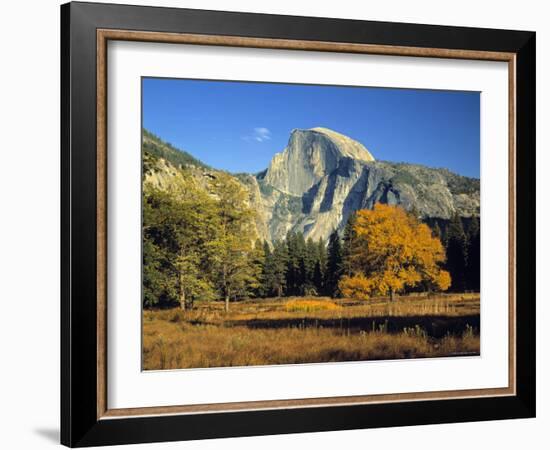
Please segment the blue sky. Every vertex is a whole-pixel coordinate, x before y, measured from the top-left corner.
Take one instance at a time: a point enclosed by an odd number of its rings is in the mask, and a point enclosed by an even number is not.
[[[444,167],[463,175],[479,178],[480,106],[479,93],[473,92],[330,86],[144,78],[142,104],[143,126],[173,145],[187,151],[210,166],[232,172],[258,172],[266,168],[274,154],[283,150],[287,143],[291,131],[295,128],[327,127],[359,141],[379,160],[416,163],[434,167]]]

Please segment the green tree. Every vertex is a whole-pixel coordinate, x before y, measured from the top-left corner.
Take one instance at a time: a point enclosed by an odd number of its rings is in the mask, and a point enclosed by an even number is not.
[[[304,288],[307,282],[306,242],[302,232],[288,232],[286,237],[287,257],[286,280],[286,290],[288,295],[299,295],[303,294]]]
[[[249,263],[249,256],[252,251],[252,244],[254,236],[253,227],[254,214],[248,205],[246,192],[237,181],[228,175],[224,174],[219,176],[214,185],[216,195],[218,199],[217,204],[220,226],[218,238],[211,243],[215,251],[215,264],[217,272],[216,280],[225,302],[225,310],[229,312],[229,303],[231,299],[247,295],[247,288],[256,283],[254,267]]]
[[[162,265],[165,258],[161,249],[156,245],[147,233],[143,238],[143,303],[145,307],[152,307],[157,305],[162,302],[162,298],[165,297],[166,287],[169,283],[169,279],[166,274],[162,269]]]
[[[275,283],[275,266],[274,257],[270,247],[268,243],[265,240],[263,244],[264,261],[262,269],[262,290],[263,296],[267,296],[272,295]]]
[[[315,284],[315,272],[316,268],[319,264],[319,258],[318,247],[312,238],[308,238],[306,242],[305,254],[303,261],[303,283],[301,291],[302,295],[318,295],[320,292]]]
[[[285,242],[287,251],[286,268],[286,274],[285,287],[288,295],[297,295],[297,287],[299,283],[298,278],[299,280],[300,265],[298,245],[298,238],[296,233],[291,231],[287,232]]]
[[[470,221],[469,225],[468,226],[467,235],[468,239],[470,239],[480,233],[480,226],[479,219],[477,216],[473,216]]]
[[[195,299],[200,297],[203,300],[211,300],[214,296],[213,285],[209,279],[205,277],[201,270],[201,257],[195,249],[184,249],[175,257],[174,265],[177,275],[177,285],[178,297],[180,308],[184,310],[193,307]]]
[[[255,296],[257,297],[261,297],[265,296],[264,287],[264,269],[266,264],[264,246],[262,242],[258,239],[255,243],[250,256],[250,263],[252,270],[252,275],[250,283],[247,290]]]
[[[468,228],[468,248],[467,253],[468,257],[467,264],[467,285],[468,289],[476,292],[480,292],[480,229],[479,220],[477,217],[473,217]]]
[[[442,241],[442,232],[438,222],[436,220],[435,223],[432,229],[433,235],[441,241]]]
[[[329,237],[328,248],[327,270],[326,275],[326,294],[335,297],[339,295],[338,283],[342,275],[342,251],[341,242],[337,230],[334,230]]]
[[[352,212],[349,216],[345,226],[343,235],[342,244],[342,273],[346,275],[351,276],[353,272],[353,267],[351,259],[352,252],[355,242],[356,236],[356,232],[354,228],[355,224],[357,220],[357,216],[355,212]]]
[[[282,297],[285,292],[286,287],[287,273],[286,275],[288,260],[288,248],[284,241],[275,241],[272,257],[273,268],[270,287],[272,292],[278,297]]]
[[[173,201],[173,208],[167,210],[173,223],[173,231],[176,247],[176,254],[172,261],[176,274],[178,298],[181,309],[193,307],[195,300],[212,300],[215,296],[215,286],[212,279],[212,265],[215,255],[215,250],[209,244],[219,239],[219,220],[216,209],[216,202],[204,192],[187,183],[179,187],[177,193],[172,193]]]
[[[313,283],[318,294],[325,293],[325,277],[327,269],[327,250],[324,241],[320,238],[317,243],[317,256],[315,266],[314,268]]]
[[[184,309],[192,305],[196,298],[210,299],[214,293],[214,288],[209,277],[213,254],[205,243],[211,242],[217,238],[218,223],[216,215],[215,202],[205,193],[197,189],[184,179],[178,179],[166,192],[148,186],[144,187],[143,227],[144,245],[144,287],[156,287],[157,304],[161,299],[177,303]],[[145,293],[144,301],[151,305],[155,303],[150,291]]]
[[[306,242],[304,236],[302,232],[296,232],[296,248],[297,254],[295,255],[297,262],[298,266],[298,270],[294,288],[294,293],[297,295],[303,295],[304,285],[306,284],[307,280],[306,247]]]
[[[466,287],[467,248],[467,241],[461,218],[456,212],[452,217],[447,227],[446,234],[446,268],[450,273],[452,281],[451,287],[451,291],[460,292],[464,291]]]
[[[171,276],[169,260],[173,250],[172,239],[167,232],[171,229],[165,222],[162,206],[168,199],[159,191],[150,192],[144,189],[143,196],[143,245],[142,249],[143,263],[143,303],[145,307],[150,307],[177,302],[174,281]]]

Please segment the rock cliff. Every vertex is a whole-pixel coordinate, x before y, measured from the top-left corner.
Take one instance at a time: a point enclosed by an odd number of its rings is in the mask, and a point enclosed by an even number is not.
[[[346,136],[325,128],[320,127],[307,130],[292,130],[287,147],[280,153],[275,154],[265,176],[265,183],[272,186],[282,192],[292,195],[301,196],[325,177],[335,171],[344,159],[349,159],[366,162],[375,160],[363,145]]]

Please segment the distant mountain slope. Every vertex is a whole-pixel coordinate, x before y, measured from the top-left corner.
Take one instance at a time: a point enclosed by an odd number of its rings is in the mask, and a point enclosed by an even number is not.
[[[270,241],[284,238],[288,231],[302,231],[306,237],[327,239],[329,234],[335,229],[342,230],[351,212],[360,209],[373,207],[376,202],[401,205],[408,210],[414,210],[425,219],[449,219],[455,212],[466,218],[479,215],[480,201],[480,180],[457,175],[446,169],[436,169],[414,164],[377,161],[363,145],[346,136],[325,128],[314,128],[307,130],[295,130],[291,133],[287,147],[274,156],[268,168],[258,174],[240,174],[232,175],[211,168],[184,152],[179,151],[150,133],[144,134],[143,146],[146,181],[154,183],[160,187],[165,186],[173,175],[192,177],[198,185],[207,186],[208,180],[234,178],[248,191],[251,206],[257,212],[256,225],[257,233],[260,238]],[[151,164],[152,154],[156,163]]]
[[[161,140],[160,138],[147,130],[143,129],[142,138],[142,150],[160,158],[162,158],[169,162],[176,167],[190,165],[210,169],[210,167],[192,156],[192,155],[182,150],[175,148],[170,144]]]

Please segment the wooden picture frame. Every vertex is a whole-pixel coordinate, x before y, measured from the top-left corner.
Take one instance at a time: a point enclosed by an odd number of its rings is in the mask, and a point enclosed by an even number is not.
[[[62,264],[61,361],[61,442],[69,446],[83,446],[336,430],[452,422],[535,417],[535,33],[530,32],[360,21],[86,3],[76,2],[61,6],[61,143]],[[107,226],[106,218],[107,130],[106,104],[107,88],[107,43],[115,40],[351,53],[506,61],[509,68],[509,280],[509,384],[507,388],[284,400],[256,402],[218,403],[198,406],[182,405],[127,409],[110,409],[107,404],[106,322]]]

